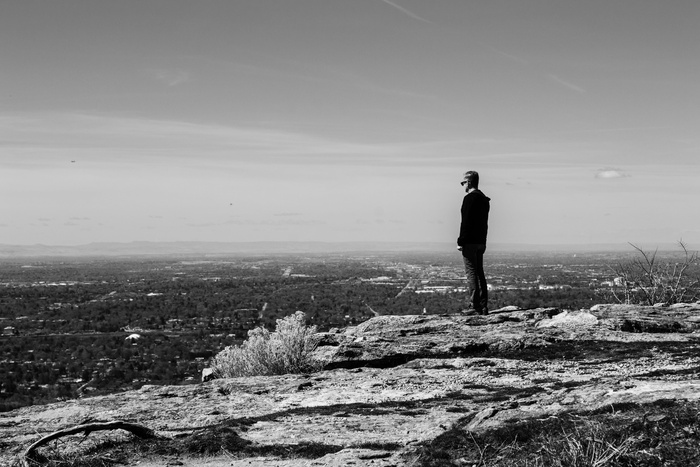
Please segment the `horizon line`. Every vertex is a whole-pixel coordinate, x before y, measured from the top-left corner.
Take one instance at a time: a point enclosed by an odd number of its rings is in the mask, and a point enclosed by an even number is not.
[[[368,253],[405,253],[431,252],[436,253],[458,252],[456,243],[444,242],[338,241],[334,242],[322,241],[159,241],[139,240],[126,242],[94,242],[76,245],[16,244],[0,244],[0,258],[46,257],[153,256],[203,256],[245,254],[275,254]],[[573,243],[543,244],[500,242],[487,243],[489,251],[499,253],[515,252],[556,253],[635,252],[631,243]],[[636,245],[644,249],[663,251],[678,249],[678,243],[651,244],[638,242]]]

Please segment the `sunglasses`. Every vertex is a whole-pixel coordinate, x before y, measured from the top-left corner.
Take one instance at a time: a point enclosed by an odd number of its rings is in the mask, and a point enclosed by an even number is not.
[[[469,182],[467,181],[464,181],[460,182],[460,185],[463,186]]]

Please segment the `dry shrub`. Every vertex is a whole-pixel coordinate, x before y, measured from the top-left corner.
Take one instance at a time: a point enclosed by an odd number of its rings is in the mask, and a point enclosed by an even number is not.
[[[700,258],[697,251],[691,252],[683,241],[678,242],[683,254],[674,261],[669,260],[664,262],[657,258],[658,251],[649,252],[633,244],[629,244],[640,254],[634,259],[626,263],[621,263],[611,269],[615,275],[614,284],[611,291],[613,296],[619,303],[630,304],[638,303],[645,305],[685,303],[693,302],[700,298]]]
[[[248,339],[239,346],[228,346],[211,360],[210,366],[218,377],[228,377],[274,375],[311,372],[319,370],[319,364],[311,359],[311,353],[315,347],[313,337],[316,332],[316,326],[305,326],[305,313],[298,311],[293,315],[277,320],[275,332],[271,332],[262,327],[255,328],[248,332]]]

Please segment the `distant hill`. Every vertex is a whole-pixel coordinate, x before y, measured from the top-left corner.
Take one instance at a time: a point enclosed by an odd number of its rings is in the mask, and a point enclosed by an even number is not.
[[[94,243],[70,246],[36,244],[32,245],[10,245],[0,244],[0,258],[53,257],[120,257],[143,256],[209,256],[235,254],[311,254],[357,252],[446,252],[455,251],[456,245],[449,243],[342,242],[161,242],[138,242]],[[629,251],[631,247],[627,244],[550,244],[546,245],[489,243],[489,252],[586,252]],[[671,244],[658,246],[659,250],[676,250],[677,246]]]
[[[0,258],[17,257],[77,257],[106,256],[110,257],[127,256],[208,256],[234,254],[282,254],[359,252],[398,251],[448,251],[453,246],[446,244],[348,242],[344,243],[320,242],[150,242],[140,241],[124,243],[94,243],[70,246],[48,245],[0,245]]]

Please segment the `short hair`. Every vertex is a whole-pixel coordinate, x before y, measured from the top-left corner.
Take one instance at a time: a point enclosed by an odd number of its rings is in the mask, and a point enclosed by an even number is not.
[[[479,176],[478,172],[474,171],[467,171],[464,175],[464,179],[469,181],[474,188],[478,188],[479,184]]]

